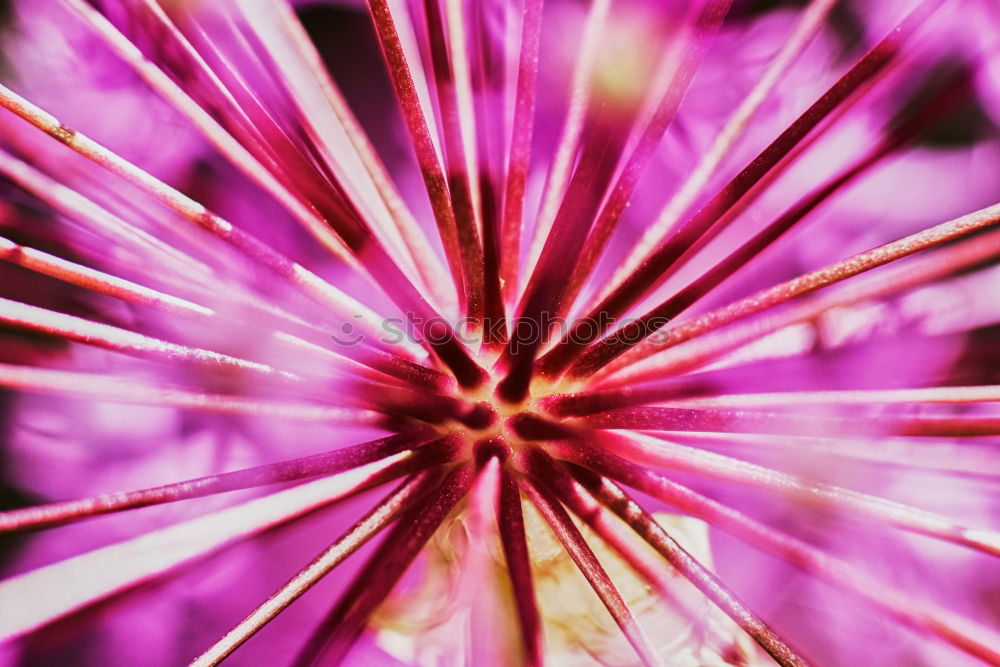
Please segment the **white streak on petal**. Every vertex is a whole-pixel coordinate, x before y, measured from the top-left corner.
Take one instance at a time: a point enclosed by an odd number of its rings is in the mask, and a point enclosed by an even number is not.
[[[32,631],[88,605],[147,580],[188,561],[208,554],[245,537],[290,520],[345,496],[363,486],[371,476],[408,455],[404,453],[336,476],[325,478],[247,502],[40,568],[0,582],[0,641],[6,641]]]

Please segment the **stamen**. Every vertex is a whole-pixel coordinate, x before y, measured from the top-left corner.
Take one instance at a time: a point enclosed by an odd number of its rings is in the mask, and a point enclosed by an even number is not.
[[[532,501],[603,603],[646,667],[663,664],[648,636],[636,620],[631,610],[566,511],[557,499],[545,489],[525,480],[524,491]]]
[[[402,475],[430,462],[437,463],[454,455],[455,443],[453,439],[440,439],[425,445],[432,437],[425,431],[398,434],[361,444],[310,456],[133,491],[115,493],[0,512],[0,533],[45,528],[111,513],[233,491],[287,482],[315,476],[336,474],[382,460],[388,460],[382,476],[373,477],[371,483],[376,484]],[[418,456],[409,451],[420,447]]]
[[[820,367],[851,365],[872,357],[890,354],[896,344],[897,335],[815,351],[809,354],[771,357],[745,363],[737,363],[713,370],[686,373],[647,383],[630,383],[617,388],[588,390],[570,394],[555,394],[537,402],[548,413],[559,416],[582,416],[619,408],[667,403],[677,407],[760,407],[819,403],[823,395],[833,404],[858,402],[889,403],[925,402],[936,403],[982,402],[991,399],[990,387],[978,385],[993,381],[988,373],[977,372],[966,363],[943,369],[922,379],[923,388],[903,388],[891,374],[878,378],[853,375],[839,379],[836,390],[814,391],[815,383],[810,381],[811,372]],[[952,333],[941,336],[909,336],[910,340],[924,344],[958,338],[961,334]],[[947,386],[967,381],[969,387]],[[880,276],[879,286],[891,281]],[[741,394],[740,388],[753,389],[751,393]],[[965,252],[960,243],[955,249]]]
[[[603,536],[616,534],[615,526],[609,519],[609,510],[617,515],[711,601],[730,617],[780,665],[804,667],[806,663],[769,627],[739,600],[716,576],[672,538],[649,513],[644,510],[611,481],[581,469],[575,472],[576,480],[546,454],[538,449],[535,454],[536,463],[544,470],[542,476],[579,517]]]
[[[204,349],[175,344],[109,325],[6,299],[0,297],[0,321],[12,326],[114,351],[163,362],[176,363],[190,363],[214,371],[222,369],[235,369],[252,372],[282,383],[295,383],[300,381],[299,377],[292,373],[277,370],[269,365],[238,358]]]
[[[868,438],[785,436],[778,438],[753,434],[728,434],[724,436],[700,434],[653,433],[655,437],[704,449],[713,448],[729,451],[737,450],[743,454],[740,459],[771,452],[781,456],[793,455],[801,460],[813,460],[826,461],[838,458],[869,465],[892,466],[911,472],[935,476],[951,476],[974,477],[993,483],[1000,481],[1000,463],[989,446],[981,447],[972,442],[959,445],[949,440],[938,441],[916,440],[904,438],[880,439],[877,447],[872,446],[872,441]]]
[[[502,544],[507,566],[507,572],[512,586],[524,650],[525,664],[531,667],[539,667],[543,664],[542,655],[542,627],[534,587],[530,557],[526,540],[519,485],[516,479],[508,470],[503,470],[500,496],[497,516]]]
[[[352,408],[334,407],[307,402],[278,401],[259,398],[197,392],[156,384],[152,384],[99,374],[45,369],[16,365],[0,364],[0,386],[20,391],[91,398],[96,400],[177,408],[253,418],[282,419],[316,422],[376,425],[382,421],[382,416],[374,412]]]
[[[733,146],[743,135],[750,122],[777,84],[823,25],[836,0],[811,0],[809,6],[801,12],[800,18],[778,52],[769,63],[759,78],[730,117],[709,148],[704,154],[678,190],[670,199],[651,226],[647,227],[640,239],[631,249],[618,271],[613,274],[610,284],[618,284],[637,269],[643,258],[654,250],[659,243],[670,231],[693,203],[702,189],[706,186]]]
[[[162,575],[183,564],[215,552],[226,546],[251,537],[269,528],[283,524],[370,487],[372,479],[378,479],[393,462],[375,463],[331,477],[327,477],[167,527],[160,527],[147,534],[95,550],[0,581],[0,599],[19,601],[17,614],[0,615],[0,640],[6,641],[25,634],[115,594]]]
[[[220,284],[206,265],[166,244],[160,239],[126,222],[79,194],[0,150],[0,171],[33,194],[62,213],[77,220],[99,235],[142,253],[142,261],[115,257],[116,261],[139,273],[146,274],[160,282],[168,282],[181,292],[203,294],[207,283],[211,283],[211,290],[223,293],[275,329],[294,332],[297,337],[326,345],[329,339],[328,330],[299,318],[233,283]],[[394,354],[365,346],[338,347],[337,352],[379,371],[418,385],[438,389],[447,388],[453,382],[450,377]],[[201,286],[187,285],[193,276],[197,276]],[[120,282],[119,278],[105,277],[109,281]]]
[[[620,434],[612,440],[616,450],[626,459],[688,473],[711,479],[742,484],[758,490],[766,490],[790,500],[813,501],[826,504],[852,517],[863,516],[901,529],[969,547],[993,556],[1000,556],[1000,533],[986,529],[971,529],[956,523],[944,516],[885,499],[828,484],[812,481],[766,467],[696,448],[666,442],[636,434]],[[578,445],[561,445],[559,452],[568,451]]]
[[[465,49],[465,43],[449,43],[438,0],[423,0],[436,94],[439,111],[443,151],[448,173],[447,182],[462,258],[463,274],[468,297],[465,314],[477,324],[483,315],[483,251],[476,218],[472,184],[468,167],[467,154],[462,125],[471,115],[468,109],[463,109],[456,88],[464,82],[457,81],[452,59],[449,54],[449,45],[452,51]],[[461,28],[453,24],[453,30]]]
[[[635,407],[609,411],[584,418],[584,423],[593,428],[613,429],[753,433],[784,435],[816,435],[821,433],[855,435],[952,436],[983,436],[1000,434],[1000,418],[980,415],[962,416],[915,416],[887,414],[857,415],[840,417],[751,410],[697,409],[670,407]]]
[[[941,224],[811,272],[705,314],[686,323],[664,329],[664,341],[637,347],[635,355],[625,354],[618,363],[608,367],[609,374],[659,351],[665,350],[801,296],[926,249],[987,229],[1000,221],[1000,203]],[[689,351],[670,364],[668,372],[673,374],[701,365],[709,359],[789,324],[807,319],[834,307],[876,296],[881,296],[935,279],[981,262],[1000,252],[1000,233],[991,233],[917,260],[890,277],[882,276],[853,290],[831,295],[827,299],[801,305],[795,310],[762,325],[753,322],[739,333],[727,332],[725,337],[705,344],[705,349]],[[630,373],[629,381],[634,382],[641,376]],[[656,373],[665,372],[661,364]]]
[[[220,284],[211,268],[200,261],[167,244],[161,239],[125,221],[94,202],[5,152],[0,151],[0,172],[56,210],[83,225],[90,231],[123,247],[142,259],[115,256],[115,261],[120,265],[159,282],[166,282],[179,291],[202,296],[210,283],[211,288],[240,303],[273,324],[276,329],[287,329],[290,325],[301,337],[304,321],[276,306],[263,300],[235,283]],[[324,340],[329,337],[326,330],[314,326]]]
[[[221,662],[320,580],[384,529],[416,500],[430,490],[431,486],[440,476],[434,471],[425,471],[410,478],[377,504],[351,528],[218,641],[191,663],[191,667],[213,667]]]
[[[513,300],[513,295],[521,293],[518,283],[521,235],[527,179],[530,167],[539,55],[543,0],[524,0],[524,8],[513,125],[506,185],[503,201],[501,271],[504,293],[509,301]],[[596,5],[605,0],[595,0]]]
[[[459,233],[446,180],[430,135],[427,123],[395,25],[395,21],[386,0],[369,0],[369,8],[405,122],[409,131],[418,163],[430,200],[446,257],[456,285],[462,286],[466,312],[474,310],[475,295],[472,286],[468,281],[473,280],[473,266],[465,266],[465,260],[459,240]]]
[[[469,466],[463,465],[454,469],[439,487],[420,503],[414,503],[407,514],[401,517],[394,528],[356,576],[337,604],[326,616],[313,633],[293,663],[295,667],[307,667],[320,657],[332,664],[339,664],[363,630],[370,615],[386,597],[440,524],[467,492],[473,480],[473,472]]]
[[[35,249],[20,245],[0,235],[0,259],[74,285],[140,305],[151,306],[168,312],[201,318],[212,317],[214,311],[194,303],[54,256]]]
[[[208,266],[167,244],[157,237],[121,219],[75,191],[67,187],[5,151],[0,150],[0,173],[57,211],[86,226],[95,233],[126,247],[133,247],[142,252],[144,261],[148,264],[154,261],[164,274],[173,273],[210,277],[212,273]]]
[[[145,58],[141,51],[109,22],[102,14],[82,0],[63,0],[75,12],[92,27],[95,33],[128,65],[144,80],[149,87],[158,93],[195,126],[216,149],[254,182],[267,192],[308,229],[319,242],[338,258],[350,265],[352,261],[349,251],[340,238],[335,235],[326,224],[296,198],[288,188],[284,186],[249,152],[161,69]]]
[[[1000,664],[1000,652],[991,647],[1000,645],[1000,639],[982,627],[934,604],[914,599],[897,587],[889,586],[818,548],[767,526],[740,512],[697,493],[651,470],[594,448],[575,448],[565,452],[568,460],[664,501],[693,516],[699,518],[765,552],[772,554],[809,573],[822,578],[856,595],[902,623],[920,632],[930,632],[961,650],[990,664]]]
[[[513,323],[510,340],[500,363],[508,371],[497,387],[497,395],[509,403],[519,403],[528,393],[536,353],[546,338],[551,324],[545,314],[559,311],[572,266],[582,248],[607,185],[613,174],[626,141],[631,114],[624,121],[612,117],[616,113],[605,103],[593,111],[594,117],[580,158],[541,254],[522,297],[517,318]],[[525,336],[521,323],[529,324],[529,334]]]
[[[503,297],[503,281],[501,271],[503,247],[502,234],[503,215],[504,163],[506,156],[505,106],[502,102],[508,93],[504,69],[506,58],[506,45],[490,35],[491,28],[487,25],[489,13],[500,16],[506,24],[506,8],[475,5],[471,8],[472,15],[470,22],[474,27],[470,37],[475,58],[471,64],[476,77],[470,84],[468,104],[476,119],[467,124],[475,126],[476,134],[474,144],[477,162],[479,202],[483,234],[483,263],[484,313],[482,351],[498,354],[507,340],[506,312]],[[461,1],[448,0],[449,13],[457,15],[451,23],[462,25]],[[462,42],[464,35],[453,37],[452,42]],[[456,65],[462,62],[461,58],[454,58]]]
[[[139,305],[148,306],[189,317],[210,324],[218,324],[218,313],[189,301],[55,257],[34,249],[21,246],[0,236],[0,258],[69,283]],[[273,333],[273,341],[294,347],[296,351],[324,355],[328,363],[331,357],[342,369],[358,372],[360,364],[414,384],[434,389],[449,389],[447,376],[404,359],[376,349],[356,349],[352,346],[339,346],[333,349],[318,346],[306,339],[316,341],[316,329],[279,321],[274,326],[296,330],[301,335],[295,336],[280,332]],[[319,341],[326,345],[329,335],[319,329]],[[271,314],[258,312],[267,322],[275,319]],[[256,326],[253,322],[244,321],[247,326]],[[333,369],[324,368],[325,373]],[[362,366],[361,372],[368,370]]]
[[[528,251],[524,275],[531,276],[551,231],[558,208],[565,197],[565,191],[571,175],[584,127],[587,108],[590,104],[593,75],[599,52],[601,37],[606,31],[606,24],[610,9],[611,0],[592,0],[581,34],[579,51],[576,58],[570,86],[569,99],[562,131],[543,191],[541,207],[537,217],[533,236]]]
[[[336,84],[330,76],[320,56],[297,16],[287,3],[277,0],[272,0],[271,4],[283,27],[325,96],[387,209],[403,245],[408,251],[430,294],[434,294],[437,302],[446,305],[454,301],[455,294],[444,288],[449,283],[440,269],[440,260],[408,207],[397,190],[387,170]]]
[[[81,134],[73,133],[66,143],[77,152],[136,185],[168,207],[236,247],[252,259],[290,281],[318,302],[332,308],[345,319],[357,322],[357,327],[372,340],[378,340],[380,318],[371,310],[304,267],[275,251],[254,237],[239,230],[227,221],[208,211],[204,207]],[[430,344],[440,358],[454,373],[459,382],[466,387],[476,387],[484,381],[485,373],[468,356],[463,346],[451,334],[443,342]],[[0,84],[0,104],[48,134],[58,134],[62,127],[55,119]],[[432,319],[429,307],[396,268],[385,280],[393,280],[389,293],[417,311],[413,314],[425,323]]]
[[[505,456],[506,444],[496,440],[483,447],[480,441],[476,457],[477,475],[466,505],[466,522],[468,539],[462,561],[464,566],[456,579],[459,603],[469,611],[465,634],[468,662],[478,665],[502,665],[511,662],[512,646],[517,643],[510,622],[498,627],[497,618],[508,619],[510,612],[509,600],[497,584],[495,539],[499,533],[496,515],[500,500],[501,466]],[[500,454],[482,454],[490,449],[501,450]],[[492,581],[494,585],[483,587],[483,581]]]
[[[683,399],[673,402],[682,404],[687,408],[757,408],[814,405],[856,405],[922,403],[959,404],[991,402],[1000,402],[1000,385],[984,386],[950,387],[929,387],[909,389],[801,391],[787,392],[735,394],[706,398]]]
[[[698,278],[644,315],[613,334],[589,347],[569,370],[570,376],[576,378],[590,375],[659,329],[662,324],[675,318],[754,259],[828,199],[853,183],[862,175],[954,110],[957,105],[968,98],[970,81],[966,73],[961,73],[943,84],[934,99],[906,121],[886,129],[883,139],[867,153],[804,198]],[[556,348],[562,359],[569,359],[574,347],[567,344]],[[551,374],[562,370],[558,359],[552,359],[551,369],[546,368]]]
[[[693,28],[682,42],[682,53],[673,53],[675,48],[668,49],[665,60],[672,73],[667,88],[661,98],[655,112],[648,122],[601,210],[572,273],[563,301],[563,314],[570,308],[593,270],[635,191],[639,181],[663,136],[670,125],[700,65],[728,11],[732,0],[713,0],[701,8]],[[547,375],[553,372],[545,364],[545,359],[551,358],[551,354],[542,359],[542,372]],[[555,350],[566,349],[561,343]]]
[[[588,342],[603,333],[602,328],[593,326],[593,322],[607,322],[621,316],[656,285],[664,280],[681,266],[678,260],[691,255],[694,247],[720,231],[727,212],[743,198],[752,188],[784,159],[821,123],[894,60],[907,40],[941,4],[944,0],[925,0],[808,109],[669,239],[644,259],[639,268],[614,287],[610,294],[588,313],[581,324],[573,327],[570,337]]]
[[[53,117],[14,93],[7,87],[0,85],[0,104],[37,128],[57,138],[78,153],[135,185],[172,210],[234,246],[249,257],[292,283],[348,320],[354,319],[374,337],[381,319],[368,308],[307,269],[277,252],[256,238],[236,228],[232,224],[207,210],[201,205],[82,134],[65,128]]]

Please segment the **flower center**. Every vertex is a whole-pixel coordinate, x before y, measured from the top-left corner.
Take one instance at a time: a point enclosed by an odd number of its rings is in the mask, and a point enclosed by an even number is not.
[[[430,419],[431,424],[443,435],[460,435],[469,449],[470,456],[476,457],[494,455],[506,460],[511,454],[522,449],[538,438],[536,433],[541,425],[549,424],[558,429],[557,419],[545,406],[546,398],[558,392],[557,386],[540,378],[534,378],[529,396],[517,403],[511,403],[498,396],[496,387],[503,377],[503,373],[493,373],[487,381],[473,389],[457,387],[449,395],[432,399],[430,403],[438,402],[437,420]]]

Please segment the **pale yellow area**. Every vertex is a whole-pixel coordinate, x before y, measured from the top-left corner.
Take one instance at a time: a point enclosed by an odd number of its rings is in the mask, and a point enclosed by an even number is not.
[[[462,658],[479,644],[500,641],[496,664],[520,664],[515,612],[499,537],[494,530],[486,535],[479,550],[466,525],[463,508],[459,508],[422,553],[423,575],[417,583],[396,591],[372,619],[378,642],[389,653],[410,664],[436,666],[465,664]],[[656,591],[594,533],[578,522],[583,535],[663,657],[664,663],[676,667],[714,667],[768,664],[755,644],[658,555],[668,582],[665,596]],[[624,667],[637,664],[636,655],[593,590],[535,508],[525,501],[523,507],[539,607],[543,621],[546,664],[565,666],[604,665]],[[664,529],[705,565],[712,566],[707,525],[697,519],[658,513],[657,519]],[[477,624],[476,613],[487,620]]]

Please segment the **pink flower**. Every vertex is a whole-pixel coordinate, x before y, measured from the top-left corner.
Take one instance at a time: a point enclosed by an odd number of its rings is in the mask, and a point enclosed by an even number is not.
[[[19,0],[5,35],[0,127],[0,385],[5,391],[0,524],[0,664],[446,664],[997,664],[1000,535],[997,518],[1000,285],[999,11],[991,0],[753,2],[749,0],[452,0],[289,3],[284,0]]]

